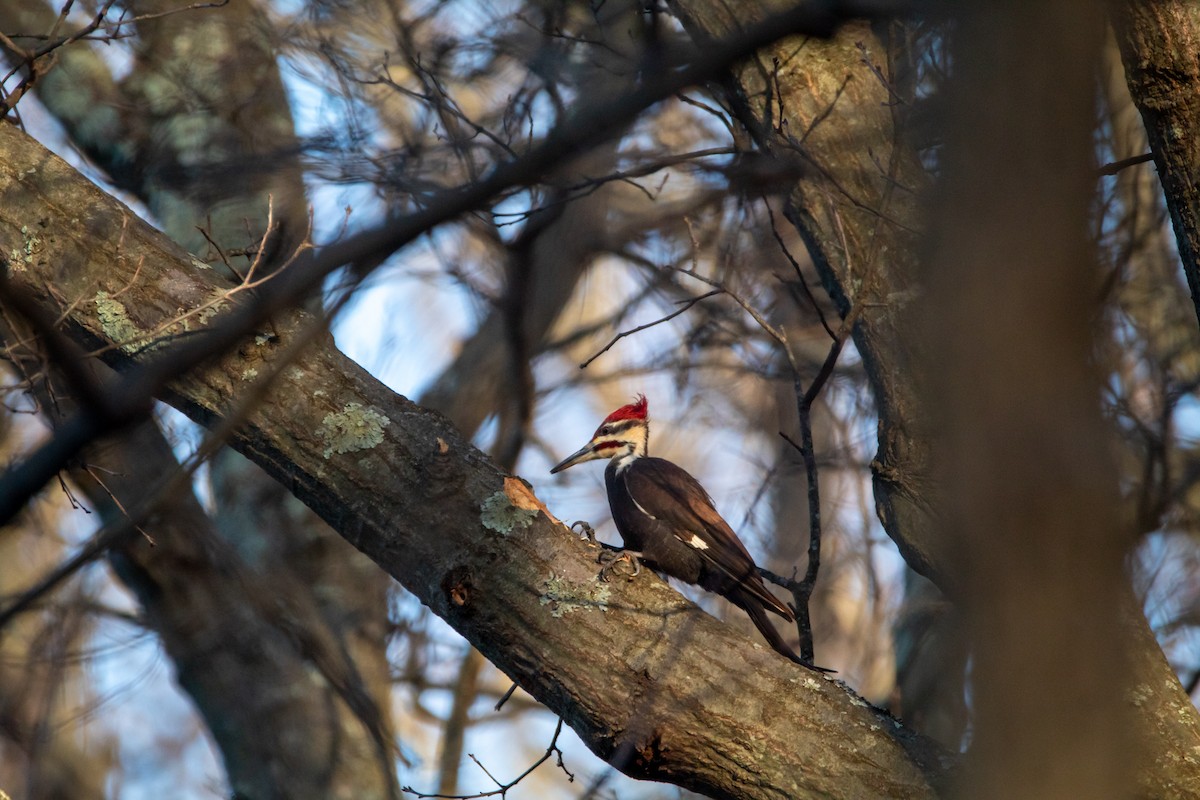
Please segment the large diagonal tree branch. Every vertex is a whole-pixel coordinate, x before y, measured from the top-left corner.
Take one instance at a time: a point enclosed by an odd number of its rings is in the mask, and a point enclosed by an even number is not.
[[[325,342],[316,342],[291,366],[235,435],[233,445],[261,465],[577,731],[593,750],[633,776],[665,780],[719,797],[929,797],[939,764],[923,742],[834,682],[790,665],[710,617],[649,575],[629,584],[599,584],[591,551],[555,521],[522,482],[499,471],[441,418],[392,393]],[[0,127],[0,247],[11,256],[10,280],[64,320],[64,328],[84,346],[117,345],[105,357],[124,369],[152,356],[119,347],[128,337],[160,325],[228,288],[122,206],[20,132]],[[277,317],[278,343],[244,340],[241,348],[169,383],[162,395],[199,422],[209,425],[222,417],[256,372],[264,374],[306,323],[301,312]]]

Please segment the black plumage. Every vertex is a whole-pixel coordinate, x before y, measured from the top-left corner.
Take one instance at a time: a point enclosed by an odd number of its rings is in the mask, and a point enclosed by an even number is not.
[[[629,556],[643,562],[653,570],[722,595],[746,612],[762,635],[777,652],[798,663],[805,664],[774,627],[767,615],[768,610],[790,622],[796,619],[791,609],[767,590],[747,549],[715,508],[711,498],[695,478],[672,462],[648,456],[648,415],[646,399],[640,396],[636,402],[617,409],[602,422],[589,443],[551,469],[552,474],[588,460],[610,458],[605,474],[610,509]]]
[[[767,590],[758,573],[755,562],[740,540],[716,510],[709,495],[694,477],[670,461],[647,456],[630,459],[622,469],[614,458],[605,470],[607,492],[614,521],[626,548],[640,554],[642,561],[650,568],[725,597],[744,610],[774,649],[797,663],[803,663],[795,651],[786,644],[765,613],[768,609],[791,623],[795,618],[791,609]]]

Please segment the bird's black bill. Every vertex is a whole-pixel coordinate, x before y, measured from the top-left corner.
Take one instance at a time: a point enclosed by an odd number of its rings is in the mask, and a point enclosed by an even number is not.
[[[591,443],[589,443],[559,463],[550,470],[551,475],[557,473],[584,461],[591,460],[594,456]]]

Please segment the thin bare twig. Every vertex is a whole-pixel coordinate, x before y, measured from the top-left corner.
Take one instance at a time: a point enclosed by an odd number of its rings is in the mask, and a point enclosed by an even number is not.
[[[92,21],[73,34],[44,46],[34,51],[28,51],[15,47],[15,53],[24,60],[15,67],[0,82],[1,83],[23,66],[27,68],[28,73],[18,86],[0,102],[0,119],[12,111],[20,100],[53,65],[55,50],[95,31],[101,24],[116,0],[109,0],[97,11]],[[64,22],[72,7],[74,0],[68,0],[63,6],[48,36],[54,36]],[[11,38],[7,41],[13,45]]]
[[[512,696],[519,687],[517,683],[513,682],[508,690],[503,694],[494,707],[494,711],[500,711],[502,708]]]
[[[26,321],[34,337],[42,342],[49,360],[62,372],[80,404],[86,404],[105,409],[108,398],[104,391],[84,365],[86,357],[81,348],[57,329],[55,321],[20,287],[13,284],[5,270],[0,272],[0,302],[11,308]]]
[[[831,338],[836,340],[837,337],[829,325],[822,309],[809,287],[800,265],[790,251],[778,230],[773,210],[764,196],[763,201],[767,211],[772,234],[781,250],[792,266],[796,274],[798,282],[817,315],[822,326]]]
[[[1129,167],[1148,162],[1153,160],[1153,153],[1146,153],[1130,157],[1106,164],[1097,169],[1096,174],[1099,176],[1109,176],[1114,175]]]
[[[569,782],[574,782],[575,775],[567,770],[563,761],[563,754],[557,743],[563,727],[563,722],[560,717],[550,743],[545,752],[530,766],[513,780],[507,783],[499,782],[479,761],[472,753],[468,755],[492,781],[497,784],[497,788],[472,794],[430,794],[420,792],[409,786],[402,787],[401,791],[422,799],[443,800],[474,800],[498,796],[504,799],[512,789],[544,763],[553,755],[557,755],[557,765],[566,775]]]
[[[127,37],[120,33],[120,28],[139,22],[155,20],[188,12],[226,7],[231,0],[211,0],[211,2],[197,2],[161,11],[130,16],[124,16],[109,22],[92,23],[67,37],[53,41],[39,50],[37,54],[43,54],[67,44],[82,40],[105,42]],[[19,32],[8,34],[8,38],[0,33],[0,38],[25,39],[36,41],[50,41],[60,25],[56,24],[50,33]],[[104,12],[96,15],[101,18],[107,15],[107,11],[115,2],[106,4]],[[103,32],[104,36],[93,36],[98,32]],[[21,52],[20,48],[13,47],[14,51]]]
[[[620,332],[600,350],[579,365],[580,370],[585,369],[594,361],[614,346],[621,339],[666,322],[684,313],[701,301],[720,294],[724,294],[724,289],[716,289],[687,301],[682,301],[682,307],[668,315],[652,322],[641,325],[627,331]]]
[[[799,639],[801,659],[814,664],[815,652],[810,610],[810,601],[815,588],[820,565],[822,530],[820,511],[820,493],[809,409],[801,405],[800,424],[801,442],[797,443],[781,430],[780,436],[799,452],[806,469],[810,526],[810,531],[805,578],[798,582],[791,580],[786,586],[793,595]]]
[[[815,455],[811,419],[811,409],[834,369],[844,345],[862,308],[861,304],[856,305],[842,322],[837,332],[829,331],[834,341],[816,376],[806,390],[803,385],[801,371],[784,330],[772,325],[746,300],[720,282],[689,269],[674,268],[679,272],[700,280],[732,298],[780,347],[791,369],[797,405],[801,441],[797,443],[783,432],[779,434],[798,451],[805,466],[809,512],[809,540],[805,578],[800,581],[782,579],[772,573],[760,570],[763,575],[792,593],[800,644],[800,657],[809,664],[816,663],[809,605],[819,574],[822,532],[819,478]]]

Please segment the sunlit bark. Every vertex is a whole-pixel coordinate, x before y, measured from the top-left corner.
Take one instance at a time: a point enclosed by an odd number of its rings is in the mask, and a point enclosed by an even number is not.
[[[502,474],[441,418],[392,393],[319,338],[277,380],[233,437],[233,445],[264,467],[542,702],[564,717],[592,749],[630,775],[668,781],[719,797],[929,797],[941,766],[927,745],[835,683],[787,663],[716,621],[649,574],[629,584],[599,584],[592,550],[545,513],[522,482]],[[177,308],[196,308],[222,284],[195,269],[174,247],[21,133],[0,128],[0,244],[10,250],[27,219],[47,221],[40,255],[12,277],[21,289],[53,305],[45,287],[52,281],[57,295],[78,298],[67,325],[82,342],[98,345],[112,333],[112,305],[95,303],[96,292],[128,285],[128,323],[147,330],[170,321]],[[302,314],[278,320],[281,342],[247,346],[172,384],[165,398],[204,424],[215,424],[247,389],[247,370],[267,375],[282,350],[311,328]],[[63,213],[79,216],[90,236],[61,225]],[[129,356],[118,349],[109,355],[117,366],[128,365]],[[129,284],[138,263],[141,277]]]

